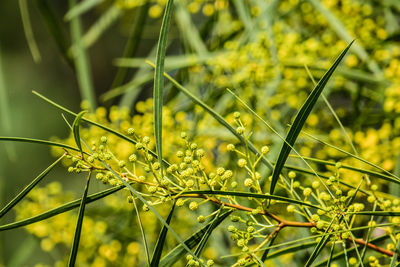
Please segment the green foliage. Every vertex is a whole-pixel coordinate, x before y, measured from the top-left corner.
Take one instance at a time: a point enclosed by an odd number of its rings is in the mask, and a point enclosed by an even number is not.
[[[44,140],[26,137],[0,136],[0,141],[17,142],[47,145],[57,159],[0,210],[0,219],[15,210],[15,222],[0,224],[0,232],[22,227],[38,239],[42,250],[54,256],[53,266],[323,266],[395,266],[399,264],[400,232],[399,166],[400,136],[400,51],[395,37],[400,29],[399,6],[394,2],[344,0],[230,1],[226,0],[174,1],[97,0],[71,1],[61,18],[53,9],[54,2],[34,1],[64,60],[68,62],[77,79],[84,112],[75,112],[37,92],[32,92],[61,113],[71,130],[69,137]],[[124,48],[123,57],[113,60],[117,67],[105,93],[93,86],[97,61],[90,54],[116,30],[128,33],[118,40],[112,40],[113,46]],[[56,182],[38,187],[39,182],[58,165],[62,165],[66,184],[85,173],[87,178],[82,197],[74,200],[73,194]],[[27,41],[33,57],[38,61],[40,45],[35,40],[26,1],[20,0],[21,12]],[[5,104],[1,115],[9,129],[8,110]],[[88,194],[91,176],[96,178],[91,185],[97,193]],[[63,32],[70,29],[71,43]],[[102,105],[97,108],[97,95]],[[341,51],[339,58],[331,59]],[[0,90],[5,95],[4,84]]]

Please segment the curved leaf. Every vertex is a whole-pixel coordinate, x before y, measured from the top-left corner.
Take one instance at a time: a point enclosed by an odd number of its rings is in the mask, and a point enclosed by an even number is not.
[[[301,108],[296,116],[294,121],[285,140],[286,140],[283,144],[276,164],[273,170],[272,179],[270,189],[270,194],[273,194],[274,190],[279,178],[281,172],[289,154],[291,150],[290,146],[293,146],[298,136],[312,109],[316,103],[319,97],[333,73],[347,52],[354,41],[352,41],[344,50],[339,56],[334,63],[318,83],[305,102]]]
[[[151,267],[155,267],[159,266],[163,248],[164,244],[165,243],[168,230],[168,228],[164,226],[163,226],[158,239],[157,240],[150,265]],[[175,201],[168,216],[165,223],[170,224],[175,207]]]
[[[20,201],[41,181],[54,167],[55,165],[63,159],[65,155],[63,155],[58,159],[54,162],[41,173],[27,186],[11,201],[1,210],[0,211],[0,218],[2,217],[10,210]]]

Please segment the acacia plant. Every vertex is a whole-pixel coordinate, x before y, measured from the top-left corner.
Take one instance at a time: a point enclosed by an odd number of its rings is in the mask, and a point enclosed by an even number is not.
[[[371,134],[373,127],[363,132],[369,119],[359,119],[355,125],[343,120],[347,111],[336,112],[324,92],[325,88],[345,87],[369,88],[362,82],[384,87],[392,76],[382,77],[381,65],[367,55],[362,45],[350,39],[345,25],[326,6],[332,1],[228,1],[222,0],[210,1],[108,1],[98,23],[86,35],[82,35],[80,15],[102,2],[87,0],[77,4],[72,0],[66,19],[70,22],[71,44],[66,44],[63,38],[56,39],[65,61],[75,70],[81,91],[83,111],[76,113],[36,91],[32,92],[61,113],[71,132],[67,139],[42,140],[18,137],[0,137],[1,141],[36,143],[50,146],[56,160],[0,210],[0,218],[16,207],[16,222],[0,225],[0,232],[22,227],[41,239],[42,250],[53,251],[57,245],[70,252],[56,262],[56,266],[182,266],[273,266],[287,262],[294,266],[400,266],[400,199],[395,189],[400,183],[397,168],[394,174],[393,152],[386,158],[370,153],[371,147],[361,145],[368,141],[379,147],[379,137],[398,148],[398,140],[394,142],[398,125],[389,118],[385,124],[374,126],[380,130],[390,128],[389,133]],[[121,107],[96,107],[96,97],[91,85],[86,50],[117,16],[129,15],[129,9],[134,9],[137,21],[126,46],[124,58],[116,61],[120,66],[111,89],[102,96],[102,100],[110,100],[122,94]],[[339,55],[328,65],[308,67],[306,52],[304,66],[280,60],[290,52],[276,46],[286,38],[300,39],[282,30],[296,22],[296,5],[304,13],[308,13],[303,22],[310,29],[318,28],[311,14],[317,11],[347,44],[341,50],[329,51],[323,55],[329,58],[334,53]],[[155,20],[162,14],[162,22],[155,51],[155,61],[131,58],[140,41],[147,14]],[[66,175],[76,174],[85,179],[82,196],[74,200],[57,182],[41,188],[37,186],[55,166],[61,164],[67,171]],[[176,18],[176,25],[189,48],[182,56],[166,56],[171,19]],[[36,0],[36,4],[56,37],[61,34],[47,1]],[[190,16],[201,9],[207,21],[199,32]],[[140,100],[139,93],[149,81],[153,86],[152,98]],[[388,88],[391,98],[383,105],[387,112],[397,108],[393,102],[398,93]],[[91,183],[103,183],[106,189],[92,194],[87,193]],[[295,14],[283,23],[271,15],[276,8],[278,13]],[[372,109],[382,101],[371,92],[366,109]],[[128,65],[142,68],[126,83]],[[354,69],[358,57],[366,62],[362,70]],[[361,7],[368,17],[372,12],[370,4]],[[88,204],[104,200],[103,204],[92,210]],[[308,42],[310,52],[323,44]],[[351,1],[343,1],[342,6],[352,6]],[[292,121],[281,118],[292,113]],[[305,68],[300,75],[292,69]],[[354,54],[345,59],[351,48]],[[346,60],[347,68],[339,67]],[[339,78],[333,83],[336,70]]]

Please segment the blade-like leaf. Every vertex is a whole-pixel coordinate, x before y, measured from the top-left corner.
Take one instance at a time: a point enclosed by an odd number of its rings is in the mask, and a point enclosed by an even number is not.
[[[72,128],[74,136],[75,141],[83,157],[82,144],[81,146],[80,131],[80,126],[81,120],[84,114],[88,112],[87,111],[83,111],[79,113],[75,119],[72,125]]]
[[[289,154],[291,149],[289,145],[293,146],[307,118],[322,92],[333,73],[347,52],[354,41],[352,41],[344,50],[339,56],[334,63],[318,83],[305,102],[297,114],[293,123],[286,138],[286,142],[283,143],[278,159],[273,171],[271,184],[270,189],[270,194],[273,194],[276,185],[283,167]]]
[[[316,206],[310,203],[288,198],[275,195],[261,194],[245,192],[228,191],[214,190],[197,190],[193,191],[187,191],[179,193],[181,196],[197,194],[212,195],[222,195],[235,196],[248,197],[266,199],[272,199],[280,201],[302,205],[318,209],[321,209],[321,207]],[[172,196],[175,194],[171,194]]]
[[[275,240],[277,237],[279,232],[276,232],[272,238],[269,242],[269,245],[265,250],[262,255],[261,260],[263,262],[268,259],[269,252],[270,250],[270,246],[272,246],[273,245]]]
[[[73,44],[72,48],[72,54],[74,61],[76,72],[78,82],[81,94],[82,99],[88,101],[90,106],[90,110],[93,111],[96,107],[96,101],[95,94],[91,77],[90,66],[89,60],[84,45],[82,35],[82,27],[79,15],[71,19],[70,25],[71,39]],[[76,0],[69,0],[70,9],[76,5]]]
[[[395,267],[396,265],[396,267],[400,265],[400,261],[397,261],[400,259],[398,259],[400,248],[400,239],[396,241],[398,242],[397,243],[396,248],[394,252],[394,254],[391,260],[390,267]]]
[[[134,56],[136,52],[141,41],[142,35],[146,20],[148,16],[148,11],[150,6],[150,2],[147,2],[141,6],[137,8],[135,15],[137,15],[128,40],[125,46],[123,56],[125,58],[130,58]],[[125,81],[126,76],[128,69],[124,67],[120,66],[111,85],[111,89],[118,87]]]
[[[298,244],[291,246],[278,250],[274,251],[274,252],[269,254],[264,260],[270,259],[273,258],[290,253],[296,252],[300,250],[303,250],[314,246],[318,243],[314,241],[310,242],[304,243],[301,244]]]
[[[144,245],[145,250],[146,254],[146,258],[148,265],[149,266],[150,266],[150,262],[149,251],[144,229],[140,214],[137,207],[135,199],[134,200],[132,193],[131,195],[133,199],[133,202],[136,213],[140,228]]]
[[[230,212],[225,212],[225,213],[218,217],[216,221],[211,222],[201,229],[184,241],[187,247],[191,249],[195,247],[199,242],[202,238],[211,224],[214,224],[215,226],[216,227],[228,217],[231,212],[229,211]],[[164,257],[162,259],[160,263],[160,266],[166,267],[170,267],[171,266],[184,256],[186,252],[182,245],[181,244],[177,246],[172,250]]]
[[[35,63],[39,63],[41,60],[41,56],[36,42],[34,36],[31,24],[30,19],[27,0],[19,0],[18,2],[19,4],[22,22],[25,35],[28,45],[30,51],[33,59]]]
[[[71,210],[80,206],[82,199],[80,198],[60,206],[38,215],[22,220],[5,225],[0,225],[0,232],[3,231],[17,228],[32,224],[52,217],[57,215]],[[121,185],[90,195],[86,199],[86,204],[96,201],[116,192],[120,190],[126,186]]]
[[[160,164],[161,168],[161,176],[163,172],[162,155],[162,112],[163,104],[164,82],[164,65],[166,50],[167,42],[167,38],[171,15],[172,8],[173,4],[173,0],[168,0],[167,5],[166,3],[165,11],[161,27],[157,50],[156,57],[156,64],[154,78],[154,125],[155,135],[156,151],[158,155],[158,160]]]
[[[65,155],[63,155],[59,158],[48,167],[41,173],[27,186],[11,201],[1,210],[0,211],[0,218],[2,217],[10,210],[20,201],[41,181],[54,167],[55,165],[63,159]]]
[[[75,151],[80,151],[79,149],[68,145],[56,142],[49,141],[45,140],[34,139],[30,138],[16,137],[4,137],[0,136],[0,141],[4,141],[21,142],[31,143],[36,144],[40,144],[45,145],[58,147],[68,149]]]
[[[330,238],[330,234],[329,231],[333,222],[335,218],[330,222],[330,224],[326,229],[323,236],[315,247],[311,255],[307,261],[305,265],[307,267],[311,265],[315,260],[318,256],[322,250],[326,245],[328,242]]]
[[[80,15],[88,11],[98,5],[105,1],[103,0],[84,0],[86,1],[82,1],[77,4],[68,11],[64,17],[64,20],[68,21],[75,17]]]
[[[222,206],[212,222],[207,229],[202,238],[200,242],[195,251],[195,255],[198,257],[200,257],[202,252],[204,249],[211,234],[218,224],[217,223],[218,218],[222,210]],[[231,210],[230,213],[232,212]]]
[[[81,120],[96,126],[123,139],[124,140],[128,141],[130,143],[135,144],[138,143],[134,140],[125,135],[118,132],[108,127],[94,121],[82,117]],[[45,97],[39,93],[35,91],[32,91],[33,93],[52,105],[61,110],[71,115],[75,116],[79,115],[78,114],[64,107]],[[154,151],[150,150],[147,151],[155,157],[157,157],[157,155]],[[169,166],[169,163],[163,159],[163,163]]]
[[[59,50],[61,54],[66,61],[73,69],[75,68],[73,62],[71,58],[68,54],[69,42],[64,30],[61,25],[59,18],[52,9],[49,3],[49,0],[34,0],[34,4],[35,3],[43,19],[53,38],[56,43]]]
[[[5,78],[6,79],[7,75],[3,63],[3,58],[1,48],[0,51],[0,121],[0,125],[1,129],[0,133],[6,135],[12,135],[12,123],[10,103],[8,93],[9,93],[7,87]],[[17,159],[15,147],[13,144],[7,144],[6,147],[8,158],[13,161]]]
[[[80,207],[78,217],[77,224],[74,237],[73,243],[70,255],[69,262],[68,266],[71,267],[75,266],[76,257],[78,252],[79,243],[81,234],[82,225],[83,221],[87,195],[90,181],[91,173],[89,173],[83,195],[81,199]]]
[[[166,238],[168,230],[169,229],[164,226],[163,226],[159,236],[157,240],[150,265],[151,267],[155,267],[159,266],[161,258],[163,247],[166,240]],[[165,223],[170,224],[175,207],[175,201],[168,216]]]

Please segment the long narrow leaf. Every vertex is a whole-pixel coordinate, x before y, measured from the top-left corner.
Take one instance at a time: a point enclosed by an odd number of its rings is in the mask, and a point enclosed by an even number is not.
[[[49,31],[57,45],[58,48],[61,54],[66,61],[73,69],[75,68],[72,60],[70,56],[68,55],[69,41],[62,26],[61,27],[61,22],[58,17],[53,10],[50,5],[49,0],[34,0],[35,3]]]
[[[86,51],[83,43],[81,22],[79,16],[72,18],[70,25],[71,35],[71,39],[74,45],[72,46],[73,48],[72,53],[76,70],[77,78],[81,94],[82,99],[88,101],[90,108],[91,112],[96,108],[96,104],[95,95],[91,78],[90,65]],[[70,9],[74,7],[76,3],[76,0],[69,0]]]
[[[0,225],[0,232],[3,231],[17,228],[32,224],[52,217],[79,207],[82,199],[80,198],[60,206],[38,215],[25,219],[5,225]],[[86,204],[96,201],[116,192],[120,190],[126,186],[121,185],[90,195],[86,199]]]
[[[132,193],[131,195],[133,199],[133,202],[136,213],[140,228],[144,245],[145,250],[146,254],[146,257],[148,265],[150,266],[150,262],[149,251],[144,229],[143,224],[141,219],[140,214],[137,207],[135,199],[134,200]]]
[[[81,120],[83,116],[87,111],[81,111],[76,117],[72,125],[72,129],[75,141],[83,157],[82,144],[81,146],[80,130],[80,126]]]
[[[160,263],[162,252],[166,239],[168,228],[164,226],[163,226],[159,236],[157,240],[150,265],[152,267],[158,267]],[[175,207],[175,201],[168,216],[165,223],[170,224]]]
[[[63,155],[59,158],[48,167],[41,173],[27,186],[13,199],[2,209],[0,211],[0,218],[1,218],[10,210],[30,192],[57,164],[58,163],[63,159],[65,155]]]
[[[119,137],[124,140],[128,141],[130,143],[135,144],[138,143],[134,140],[125,135],[118,132],[108,127],[94,121],[82,117],[81,120],[96,126]],[[35,91],[32,91],[33,93],[52,105],[61,110],[71,115],[75,116],[79,115],[78,114],[64,107],[45,97],[39,93]],[[147,151],[155,157],[157,157],[157,155],[154,151],[150,150]],[[169,163],[168,162],[163,160],[163,164],[169,165]]]
[[[34,36],[31,24],[30,19],[27,0],[19,0],[18,2],[19,4],[23,27],[25,35],[28,45],[30,51],[33,59],[35,63],[39,63],[41,60],[41,56],[36,42]]]
[[[222,206],[212,222],[207,229],[202,238],[200,242],[195,251],[195,255],[198,257],[200,257],[202,252],[204,249],[206,245],[209,238],[210,238],[211,234],[213,231],[217,226],[217,221],[220,214],[222,210]],[[231,210],[230,213],[232,212]]]
[[[321,209],[321,207],[316,206],[310,203],[288,198],[275,195],[262,194],[243,192],[230,191],[212,190],[197,190],[193,191],[188,191],[182,192],[179,194],[183,196],[188,195],[194,194],[215,195],[222,195],[235,196],[248,197],[266,199],[272,199],[280,201],[302,205],[318,209]]]
[[[150,2],[147,2],[138,8],[135,14],[137,14],[136,19],[128,40],[124,49],[123,58],[130,58],[134,56],[137,50],[142,37],[142,35],[146,20],[148,16],[148,11],[150,6]],[[128,69],[124,67],[120,66],[118,69],[114,79],[111,86],[111,89],[118,87],[124,82]]]
[[[77,4],[68,11],[64,17],[64,20],[68,21],[75,17],[80,15],[88,11],[98,5],[105,1],[103,0],[84,0],[86,1],[82,1]]]
[[[18,137],[8,137],[0,136],[0,141],[1,141],[22,142],[45,145],[58,147],[68,149],[75,151],[80,151],[79,149],[68,145],[56,142],[49,141],[45,140],[34,139],[30,138]]]
[[[390,266],[391,267],[399,266],[400,262],[398,262],[398,258],[400,249],[400,238],[398,241],[397,239],[397,244],[395,249],[394,254],[391,261]]]
[[[2,61],[3,55],[2,57],[2,52],[0,49],[0,121],[0,125],[1,129],[0,133],[6,135],[12,135],[12,122],[10,104],[6,82],[5,78],[7,77],[4,66]],[[10,160],[15,161],[17,157],[15,147],[13,144],[6,144],[7,155]]]
[[[218,217],[216,221],[211,222],[195,233],[187,239],[184,241],[185,245],[191,249],[195,247],[202,238],[203,236],[206,232],[209,226],[214,223],[215,227],[216,227],[228,217],[231,212],[225,212],[225,213]],[[177,246],[172,250],[164,257],[162,259],[160,263],[160,266],[167,267],[169,267],[176,263],[178,260],[184,256],[186,252],[183,246],[181,244]]]
[[[293,146],[307,118],[322,92],[333,73],[347,52],[354,41],[349,44],[339,56],[334,63],[318,83],[305,102],[299,111],[292,125],[286,138],[286,142],[283,143],[278,159],[273,171],[271,184],[270,189],[270,194],[273,194],[276,185],[283,167],[289,154],[291,149],[288,145],[289,144]]]
[[[158,155],[158,160],[161,166],[161,176],[163,172],[162,155],[162,112],[163,104],[164,82],[164,65],[166,50],[167,42],[167,38],[171,15],[173,0],[168,0],[167,5],[166,3],[165,11],[161,27],[157,50],[156,57],[156,63],[154,79],[154,125],[155,135],[156,151]]]
[[[68,266],[71,267],[75,266],[76,258],[78,251],[81,234],[81,232],[83,221],[87,195],[91,176],[91,173],[89,173],[83,195],[81,200],[76,229],[72,247],[70,255],[69,262]]]

